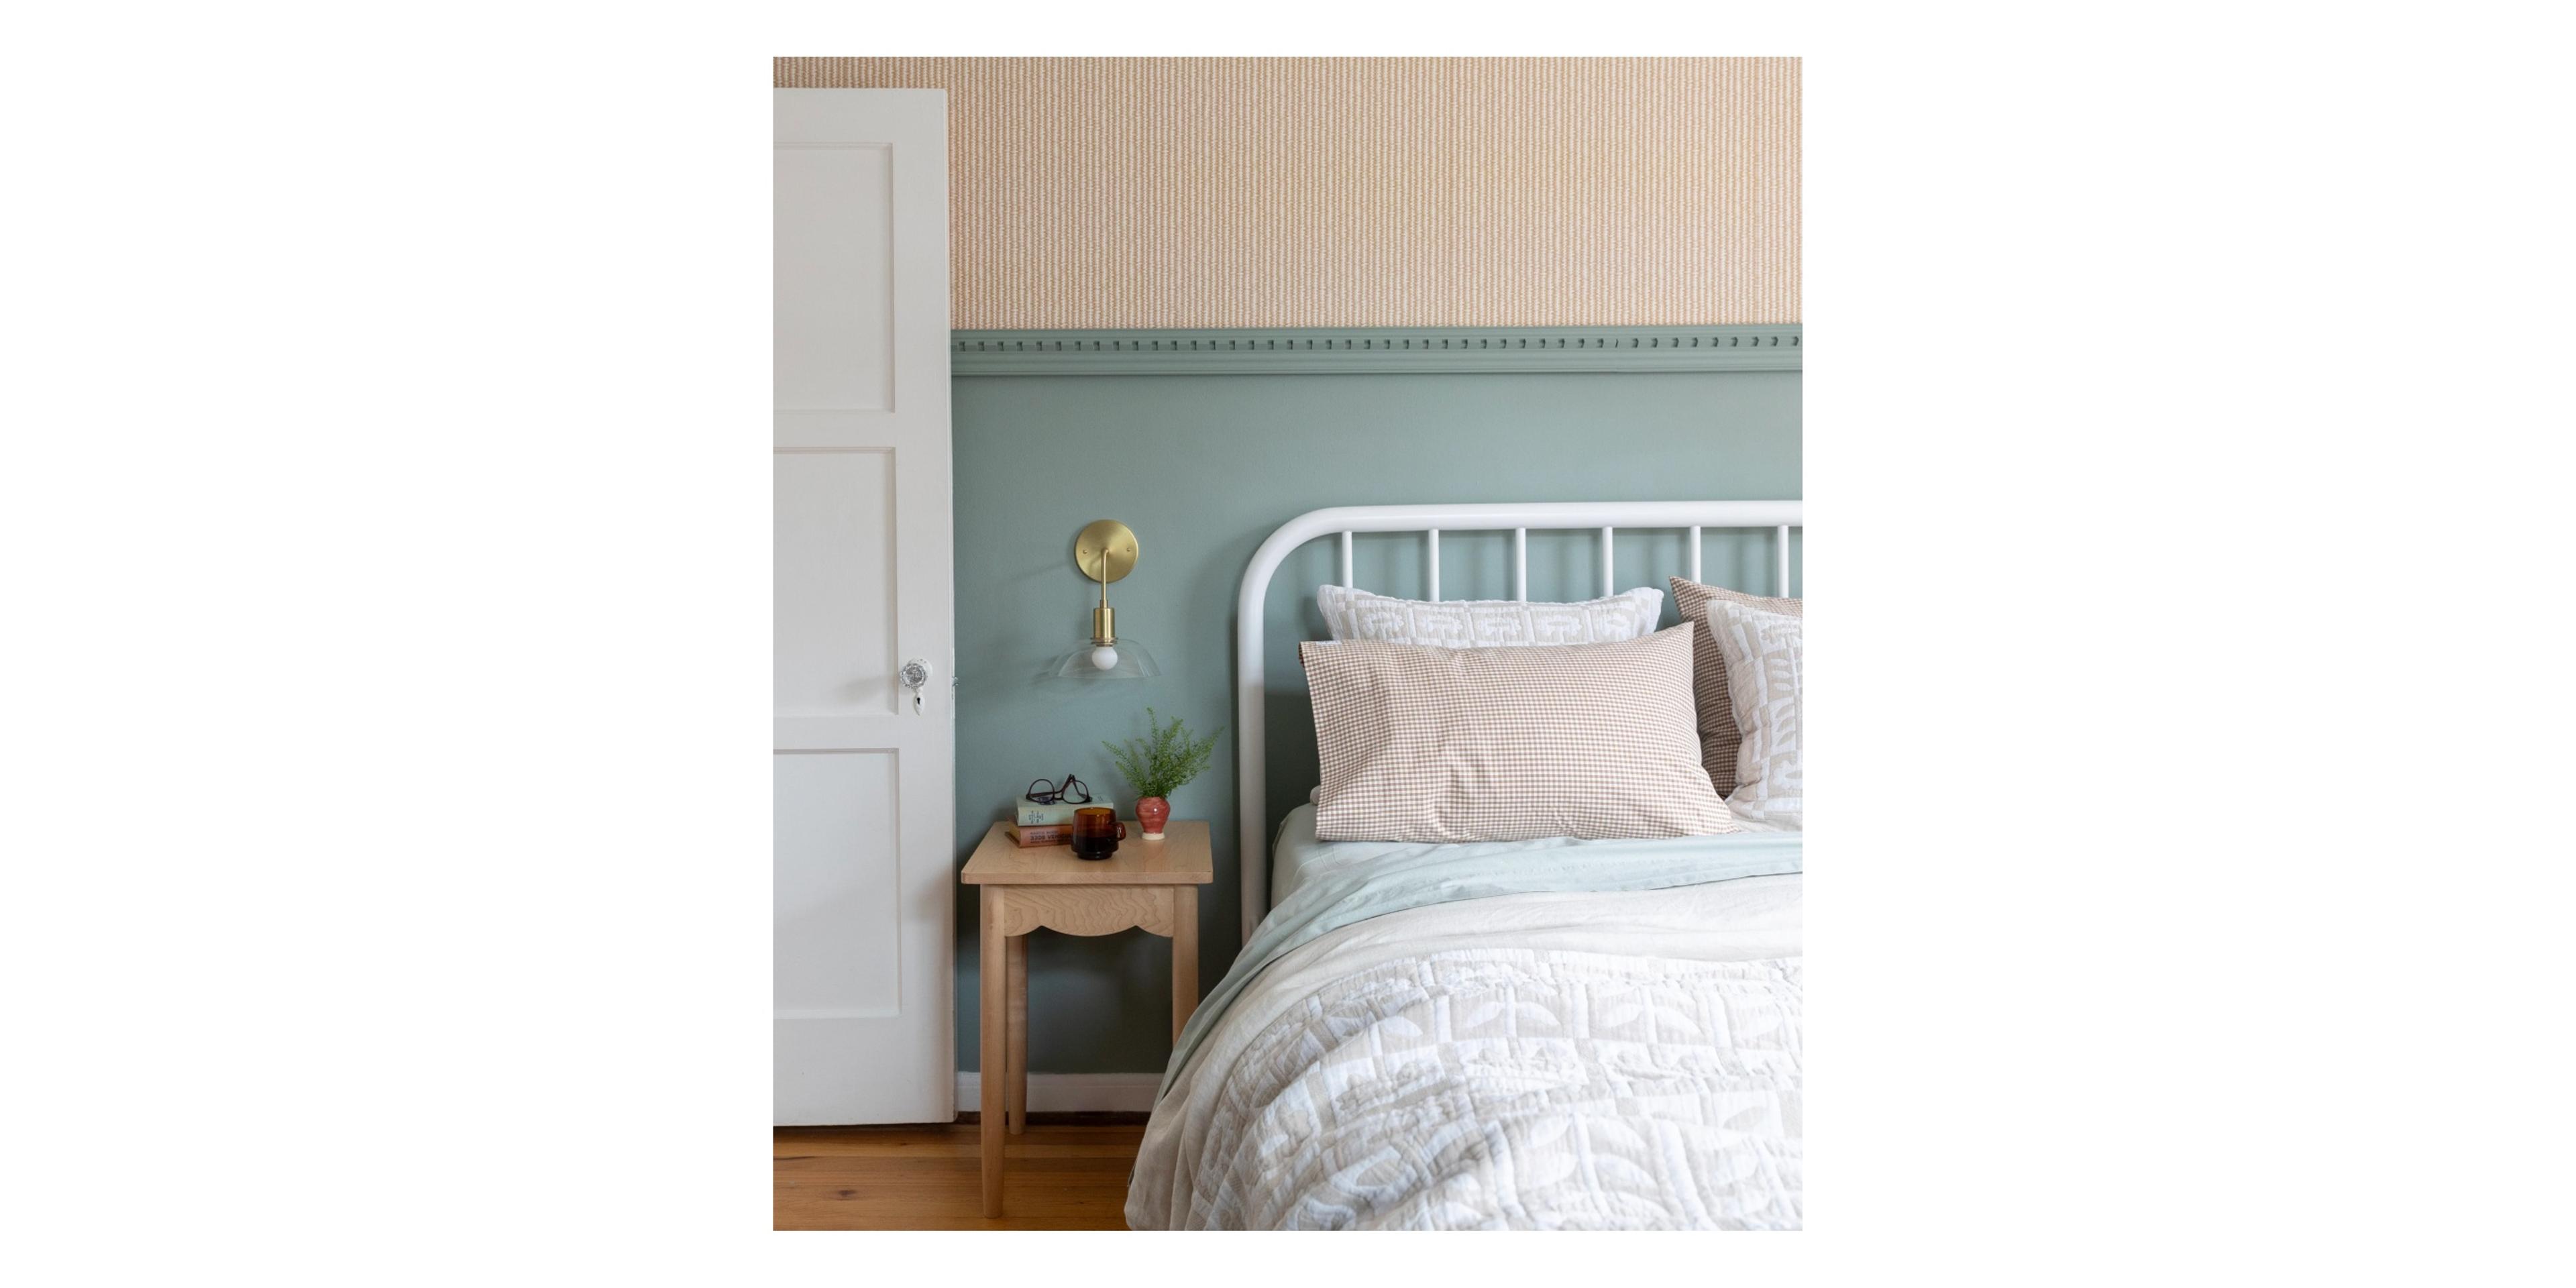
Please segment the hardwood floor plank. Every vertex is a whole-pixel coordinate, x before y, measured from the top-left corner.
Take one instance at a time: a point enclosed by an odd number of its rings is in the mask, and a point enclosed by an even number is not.
[[[1007,1138],[1003,1218],[981,1216],[979,1133],[973,1126],[943,1125],[890,1128],[779,1128],[773,1136],[774,1228],[781,1229],[1123,1229],[1128,1177],[1142,1136],[1143,1124],[1068,1125],[1033,1122],[1024,1135]]]
[[[774,1136],[773,1157],[975,1157],[978,1150],[977,1130],[972,1125],[890,1128],[777,1129]],[[1093,1156],[1132,1159],[1142,1135],[1142,1125],[1092,1126],[1051,1126],[1040,1121],[1032,1126],[1047,1128],[1007,1141],[1007,1158]]]

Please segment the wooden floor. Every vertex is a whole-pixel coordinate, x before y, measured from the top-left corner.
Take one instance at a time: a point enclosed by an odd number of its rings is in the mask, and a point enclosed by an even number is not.
[[[1129,1175],[1145,1127],[1142,1121],[1102,1121],[1099,1116],[1067,1115],[1069,1121],[1033,1116],[1025,1134],[1007,1139],[1003,1218],[985,1219],[980,1210],[978,1129],[974,1124],[774,1129],[774,1229],[1126,1229],[1123,1213]]]

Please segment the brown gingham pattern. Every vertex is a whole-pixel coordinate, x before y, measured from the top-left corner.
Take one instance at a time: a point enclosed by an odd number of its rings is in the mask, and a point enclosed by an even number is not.
[[[1700,762],[1692,682],[1694,626],[1686,625],[1632,640],[1581,645],[1459,649],[1368,641],[1299,645],[1310,688],[1321,764],[1317,833],[1322,840],[1383,840],[1447,843],[1556,837],[1625,838],[1720,834],[1739,830]]]
[[[1719,796],[1729,795],[1736,789],[1736,760],[1743,733],[1735,721],[1729,692],[1726,665],[1706,616],[1710,601],[1720,599],[1760,611],[1803,617],[1801,600],[1794,598],[1766,598],[1701,584],[1676,576],[1669,578],[1676,606],[1684,623],[1695,628],[1694,679],[1698,729],[1705,772]]]

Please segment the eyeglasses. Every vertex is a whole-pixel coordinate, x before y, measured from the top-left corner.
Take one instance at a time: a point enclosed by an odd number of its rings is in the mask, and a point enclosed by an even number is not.
[[[1087,804],[1093,799],[1086,785],[1069,772],[1060,786],[1042,778],[1032,783],[1026,794],[1031,801],[1040,804],[1068,803]]]

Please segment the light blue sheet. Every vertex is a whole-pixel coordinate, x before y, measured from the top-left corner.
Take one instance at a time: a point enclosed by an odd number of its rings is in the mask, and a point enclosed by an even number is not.
[[[1523,893],[1662,889],[1802,871],[1802,832],[1772,831],[1640,840],[1578,840],[1570,838],[1461,844],[1350,841],[1301,844],[1288,886],[1230,969],[1200,1005],[1178,1038],[1160,1090],[1165,1090],[1254,977],[1280,956],[1333,930],[1388,913],[1449,902]]]

